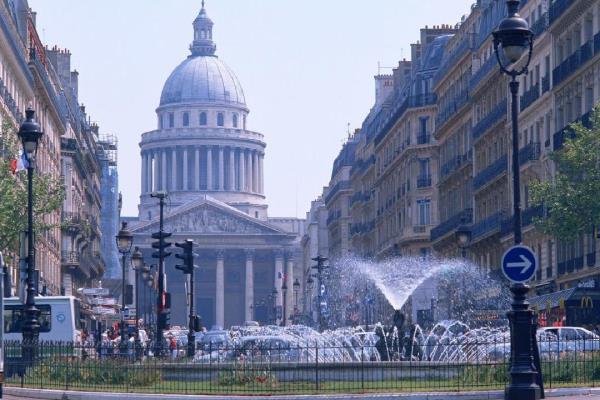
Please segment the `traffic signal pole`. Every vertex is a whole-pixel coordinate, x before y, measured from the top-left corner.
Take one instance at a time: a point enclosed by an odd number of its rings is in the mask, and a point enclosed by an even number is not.
[[[158,250],[152,256],[159,259],[158,266],[157,311],[157,320],[155,344],[155,351],[158,356],[162,355],[163,336],[163,332],[166,328],[166,318],[162,316],[168,311],[166,308],[166,293],[165,282],[164,261],[166,257],[171,255],[164,250],[171,245],[164,240],[172,235],[164,232],[164,212],[165,200],[168,195],[164,192],[154,192],[151,196],[159,199],[159,206],[160,210],[159,219],[159,232],[152,234],[153,238],[159,240],[151,245]]]
[[[183,254],[176,254],[175,257],[181,259],[184,263],[181,265],[176,265],[175,268],[181,271],[186,275],[189,275],[190,279],[189,290],[189,310],[188,333],[188,346],[187,353],[188,357],[193,357],[195,354],[195,343],[196,321],[196,317],[194,311],[194,271],[195,267],[194,263],[193,240],[188,239],[184,242],[180,243],[175,243],[175,246],[183,250]]]

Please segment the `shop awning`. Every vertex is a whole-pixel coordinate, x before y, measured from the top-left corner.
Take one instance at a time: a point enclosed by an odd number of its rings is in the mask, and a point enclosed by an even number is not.
[[[577,289],[576,287],[567,289],[551,293],[533,297],[528,300],[532,308],[535,308],[539,310],[543,310],[549,308],[556,308],[560,305],[562,300],[563,303],[570,299],[575,293]]]

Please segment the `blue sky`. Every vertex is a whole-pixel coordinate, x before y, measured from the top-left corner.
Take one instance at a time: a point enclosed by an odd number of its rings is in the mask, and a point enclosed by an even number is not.
[[[206,0],[207,12],[215,23],[214,34],[218,55],[235,71],[243,86],[251,113],[248,122],[248,129],[264,133],[267,144],[265,167],[266,188],[270,216],[303,216],[329,179],[332,163],[347,135],[348,122],[352,130],[359,127],[374,101],[373,77],[378,71],[378,62],[385,67],[395,66],[399,60],[410,56],[410,43],[418,41],[419,29],[426,25],[455,24],[469,11],[472,0],[304,0]],[[30,5],[38,14],[38,30],[43,41],[50,46],[57,45],[72,52],[72,68],[80,71],[80,97],[93,121],[99,122],[101,132],[117,134],[120,143],[119,156],[120,189],[123,194],[125,215],[137,215],[141,167],[138,144],[142,133],[155,128],[155,114],[163,84],[170,73],[189,53],[187,48],[192,40],[192,22],[200,10],[200,0],[29,0]]]

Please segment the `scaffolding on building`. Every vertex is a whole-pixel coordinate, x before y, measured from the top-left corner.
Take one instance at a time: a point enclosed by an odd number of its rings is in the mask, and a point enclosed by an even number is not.
[[[103,234],[103,238],[101,246],[105,259],[106,265],[105,278],[111,278],[118,277],[120,271],[118,250],[114,238],[117,235],[119,222],[119,210],[118,203],[119,199],[117,161],[118,159],[118,141],[115,135],[109,134],[102,134],[97,137],[97,156],[102,170],[101,181],[101,197],[102,201],[101,218],[101,230]]]

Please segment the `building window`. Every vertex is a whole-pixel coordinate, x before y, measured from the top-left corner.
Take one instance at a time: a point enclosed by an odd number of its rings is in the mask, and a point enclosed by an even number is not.
[[[169,122],[169,128],[173,128],[174,126],[174,113],[170,113],[168,114]]]
[[[431,225],[431,199],[423,199],[417,201],[418,211],[418,217],[419,225]]]
[[[184,127],[188,127],[189,125],[189,112],[184,112],[183,115],[183,125]]]
[[[238,127],[238,116],[237,114],[233,114],[232,123],[233,121],[233,127],[236,128]]]
[[[159,129],[163,129],[163,117],[162,115],[158,118],[159,128]]]
[[[224,114],[222,113],[218,113],[217,118],[217,125],[220,127],[224,126]]]
[[[203,126],[207,125],[207,116],[206,112],[201,112],[200,115],[200,125]]]

